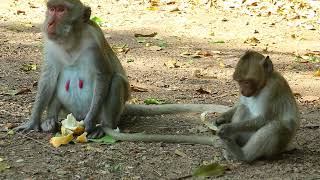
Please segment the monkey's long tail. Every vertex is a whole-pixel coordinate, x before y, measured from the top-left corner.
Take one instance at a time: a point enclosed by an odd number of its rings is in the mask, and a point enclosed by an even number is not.
[[[116,140],[124,141],[128,141],[149,142],[161,142],[172,143],[193,144],[198,144],[216,146],[218,147],[219,142],[218,137],[214,136],[210,137],[208,136],[197,136],[177,135],[165,135],[145,134],[137,133],[133,134],[127,133],[121,133],[117,132],[114,130],[108,127],[104,128],[105,133],[111,136]]]
[[[221,105],[213,104],[174,104],[154,105],[146,105],[130,104],[126,104],[123,114],[128,115],[151,116],[150,115],[172,114],[175,113],[198,112],[202,112],[207,111],[213,112],[222,113],[230,109],[230,107]]]

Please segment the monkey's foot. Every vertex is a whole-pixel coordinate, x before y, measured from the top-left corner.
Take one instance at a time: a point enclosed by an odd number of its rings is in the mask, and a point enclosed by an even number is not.
[[[21,131],[23,132],[32,130],[39,131],[41,130],[40,125],[39,123],[34,123],[34,121],[29,121],[13,129],[16,131]]]
[[[231,124],[223,124],[225,125],[221,125],[217,133],[218,136],[222,139],[226,140],[230,140],[230,136],[231,136],[233,132],[233,128]]]
[[[92,139],[99,138],[100,138],[104,136],[105,134],[105,133],[101,127],[99,126],[97,127],[96,127],[93,131],[88,134],[88,138],[94,138]]]
[[[231,162],[236,161],[236,160],[235,156],[231,154],[231,153],[226,150],[223,150],[223,158],[227,161]]]
[[[49,118],[41,124],[41,129],[45,132],[49,132],[54,133],[58,131],[59,131],[59,127],[60,127],[58,122],[56,118]]]

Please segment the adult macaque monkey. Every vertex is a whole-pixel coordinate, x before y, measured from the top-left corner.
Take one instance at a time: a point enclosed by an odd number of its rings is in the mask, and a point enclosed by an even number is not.
[[[287,82],[279,73],[274,71],[272,62],[268,56],[266,57],[254,51],[247,51],[240,59],[233,75],[233,79],[238,82],[241,94],[239,102],[231,109],[223,114],[214,121],[218,128],[217,134],[222,140],[226,146],[227,153],[230,157],[235,159],[249,162],[261,157],[269,157],[284,151],[295,135],[299,124],[299,112],[292,92]]]
[[[41,130],[51,132],[56,131],[59,122],[58,117],[60,111],[63,110],[73,114],[78,120],[84,119],[85,126],[85,130],[89,133],[89,137],[100,137],[106,133],[112,135],[116,140],[135,141],[158,141],[182,143],[214,144],[212,137],[160,135],[127,134],[115,132],[113,129],[117,127],[121,115],[123,111],[129,113],[147,115],[151,112],[155,114],[163,113],[193,111],[204,111],[212,108],[220,112],[224,110],[224,106],[214,105],[174,105],[160,106],[164,108],[140,106],[125,106],[125,103],[129,97],[129,85],[125,72],[118,59],[105,39],[102,31],[94,22],[90,20],[91,11],[89,7],[85,6],[78,0],[48,0],[46,16],[43,26],[44,42],[44,60],[43,67],[38,87],[38,91],[32,112],[30,121],[23,125],[17,128],[17,130]],[[41,123],[41,117],[44,110],[47,110],[47,120]],[[101,126],[97,127],[98,122]]]

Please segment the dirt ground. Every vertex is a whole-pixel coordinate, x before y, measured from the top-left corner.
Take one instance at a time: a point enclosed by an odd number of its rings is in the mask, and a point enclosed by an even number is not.
[[[36,93],[36,83],[39,77],[42,60],[42,37],[40,29],[45,9],[43,2],[39,0],[31,1],[19,1],[1,0],[0,5],[0,106],[0,179],[177,179],[191,174],[200,165],[215,162],[229,166],[229,170],[219,179],[320,179],[320,104],[319,100],[320,78],[313,75],[320,67],[319,63],[303,63],[296,61],[295,55],[320,50],[320,37],[319,24],[315,24],[315,30],[309,30],[302,27],[288,26],[289,22],[278,16],[248,16],[236,10],[224,10],[220,5],[209,9],[198,6],[170,12],[171,6],[161,6],[157,9],[147,8],[149,4],[138,1],[131,2],[108,0],[96,0],[86,1],[92,8],[93,14],[104,21],[103,28],[106,38],[118,53],[119,58],[126,70],[131,84],[137,87],[145,88],[148,92],[132,92],[133,101],[141,103],[148,98],[155,98],[170,103],[213,103],[231,106],[236,101],[238,93],[236,84],[230,79],[234,66],[241,54],[250,49],[258,51],[270,56],[278,70],[285,76],[296,95],[301,114],[301,126],[295,139],[296,147],[293,151],[282,154],[272,160],[259,160],[251,164],[226,162],[222,157],[222,148],[209,146],[159,143],[141,143],[119,142],[111,145],[98,143],[72,144],[55,149],[49,144],[50,134],[31,132],[24,135],[6,133],[8,124],[18,125],[28,119]],[[167,115],[152,117],[129,117],[122,119],[120,129],[130,132],[139,132],[169,134],[188,134],[211,135],[199,120],[199,114]],[[157,32],[158,36],[144,38],[140,44],[134,36],[135,33],[147,34]],[[24,64],[35,64],[38,69],[29,71],[22,70]],[[195,53],[199,51],[208,55],[197,58],[189,56],[185,52]],[[243,42],[252,37],[256,37],[259,41],[256,46]],[[171,68],[169,62],[176,67]],[[163,49],[158,49],[160,43]]]

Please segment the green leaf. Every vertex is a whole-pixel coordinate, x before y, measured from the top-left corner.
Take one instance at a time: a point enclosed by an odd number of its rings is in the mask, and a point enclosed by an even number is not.
[[[10,169],[12,167],[10,166],[6,163],[2,162],[0,162],[0,172],[2,172],[6,170],[6,169]]]
[[[113,172],[117,172],[121,170],[122,168],[122,164],[117,164],[113,166],[112,165],[111,170]]]
[[[112,136],[106,135],[101,138],[99,139],[87,139],[90,141],[98,143],[110,144],[114,144],[116,141]]]
[[[162,48],[166,48],[168,45],[166,41],[164,40],[158,40],[157,45]]]
[[[134,60],[132,59],[128,59],[127,62],[128,63],[134,62]]]
[[[13,96],[18,95],[16,94],[20,91],[18,90],[9,90],[3,94]]]
[[[212,41],[209,43],[216,44],[221,44],[226,42],[222,40],[217,40],[219,41]]]
[[[7,134],[10,135],[14,135],[15,134],[14,129],[13,131],[12,129],[8,131]]]
[[[200,166],[198,169],[197,168],[193,174],[193,176],[200,177],[208,177],[217,176],[215,177],[219,176],[224,175],[226,168],[225,166],[222,166],[217,163],[212,163],[212,164]]]
[[[162,104],[164,103],[156,99],[152,98],[149,98],[147,99],[143,102],[147,105],[153,104],[158,105]]]
[[[137,37],[136,40],[138,43],[145,43],[146,41],[144,37]]]
[[[191,59],[189,59],[187,62],[187,64],[191,65],[195,62]]]
[[[96,23],[97,23],[100,27],[103,22],[99,17],[95,16],[90,19],[90,20]]]
[[[303,63],[304,62],[315,63],[319,63],[320,61],[320,57],[311,55],[312,56],[308,56],[304,55],[306,56],[295,56],[295,57],[294,61],[297,62]]]
[[[37,69],[37,65],[35,64],[29,63],[31,64],[26,64],[22,65],[22,68],[21,69],[26,72],[30,71],[35,70]]]

